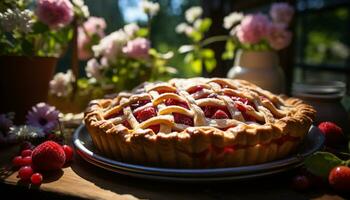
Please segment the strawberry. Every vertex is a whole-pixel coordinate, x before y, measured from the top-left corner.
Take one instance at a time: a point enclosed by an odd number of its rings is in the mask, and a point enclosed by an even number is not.
[[[156,111],[154,107],[148,107],[135,113],[135,115],[136,119],[140,122],[142,122],[154,116],[156,116]]]
[[[167,99],[165,102],[165,103],[167,106],[174,105],[180,106],[187,109],[189,108],[186,102],[181,101],[174,99]]]
[[[145,105],[151,101],[149,100],[140,100],[135,103],[131,104],[131,109],[133,110],[144,105]]]
[[[340,191],[349,192],[350,190],[350,168],[346,166],[338,166],[334,168],[333,168],[330,173],[328,179],[330,185],[336,190]]]
[[[46,171],[55,170],[61,169],[65,162],[66,158],[65,153],[61,145],[53,141],[47,141],[39,145],[33,150],[32,157],[32,163],[33,167],[37,170],[42,170]]]
[[[216,111],[211,118],[216,119],[227,119],[230,117],[225,113],[227,112],[223,112],[225,111],[219,109],[219,110]]]
[[[193,120],[192,118],[182,114],[177,113],[173,113],[174,119],[175,122],[180,124],[184,124],[189,126],[193,126],[194,122],[193,124]]]
[[[148,128],[152,129],[154,133],[158,133],[160,129],[160,125],[153,125],[148,127]]]
[[[334,147],[338,145],[343,141],[344,137],[342,129],[334,123],[330,122],[323,122],[319,124],[318,127],[324,135],[325,137],[325,142],[327,146],[329,146]]]

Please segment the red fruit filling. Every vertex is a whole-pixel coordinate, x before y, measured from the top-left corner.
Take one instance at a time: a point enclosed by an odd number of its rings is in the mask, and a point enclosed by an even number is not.
[[[145,105],[151,101],[149,100],[140,100],[130,105],[131,109],[133,110],[144,105]]]
[[[175,122],[180,124],[184,124],[189,126],[193,126],[194,124],[193,120],[192,118],[182,114],[177,113],[173,113],[174,119]]]
[[[191,94],[195,93],[204,89],[204,87],[199,85],[192,87],[187,90],[187,92]]]
[[[216,111],[211,118],[216,119],[227,119],[230,117],[225,113],[227,112],[223,112],[225,111],[219,109],[219,110]]]
[[[160,94],[167,93],[176,93],[174,91],[170,90],[169,90],[160,89],[156,91]]]
[[[157,115],[156,112],[155,108],[153,107],[148,107],[135,113],[134,114],[136,118],[139,122],[142,122]]]
[[[127,128],[130,129],[132,128],[128,121],[124,121],[122,124]]]
[[[148,128],[153,130],[154,133],[158,133],[160,129],[160,125],[151,125],[153,126],[149,126]]]
[[[189,108],[186,102],[181,101],[174,99],[167,99],[166,101],[165,99],[165,104],[168,106],[175,105],[180,106],[184,108],[189,109]]]
[[[205,117],[210,118],[215,118],[215,117],[214,114],[218,111],[219,111],[218,116],[223,117],[222,111],[223,112],[225,113],[227,117],[225,118],[231,118],[231,116],[227,108],[225,107],[220,107],[208,106],[204,106],[206,107],[202,107],[203,112],[204,110]],[[224,119],[222,118],[216,118],[217,119]]]

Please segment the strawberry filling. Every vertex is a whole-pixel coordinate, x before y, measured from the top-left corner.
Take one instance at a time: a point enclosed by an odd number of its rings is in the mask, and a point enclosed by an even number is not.
[[[136,118],[139,121],[137,122],[142,122],[157,115],[156,111],[154,107],[148,107],[135,113],[134,114]]]
[[[133,110],[144,105],[145,105],[151,101],[149,100],[140,100],[130,105],[131,109]]]
[[[128,121],[124,121],[122,124],[127,128],[130,129],[132,128]]]
[[[226,119],[231,118],[231,116],[227,108],[225,107],[206,106],[205,107],[201,107],[204,112],[205,116],[205,117],[209,118],[220,119]],[[224,112],[225,114],[225,115],[223,114]],[[224,117],[226,118],[223,118]]]
[[[149,126],[148,128],[153,130],[154,133],[158,133],[160,129],[160,125],[151,125],[153,126]]]
[[[193,126],[194,124],[193,120],[192,118],[182,114],[178,113],[173,113],[175,123],[184,124],[189,126]]]

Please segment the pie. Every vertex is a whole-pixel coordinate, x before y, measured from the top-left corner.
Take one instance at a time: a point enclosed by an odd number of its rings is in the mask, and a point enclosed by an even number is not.
[[[172,79],[167,82],[146,83],[136,88],[131,92],[121,92],[112,98],[95,100],[91,101],[85,113],[85,124],[94,144],[98,151],[109,157],[120,161],[151,166],[178,168],[214,168],[250,165],[262,163],[282,158],[295,150],[308,132],[315,115],[315,109],[298,99],[275,95],[247,81],[218,78],[191,78],[189,79]]]

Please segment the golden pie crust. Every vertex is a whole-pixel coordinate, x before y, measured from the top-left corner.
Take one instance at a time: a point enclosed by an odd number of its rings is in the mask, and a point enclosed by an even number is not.
[[[146,83],[129,93],[121,92],[115,98],[95,100],[91,101],[85,113],[85,123],[94,144],[98,151],[111,158],[125,162],[145,165],[178,168],[208,168],[240,166],[263,163],[281,158],[293,152],[308,132],[315,115],[315,111],[311,106],[304,103],[300,99],[277,96],[247,81],[218,78],[192,78],[190,79],[172,79],[168,82]],[[203,108],[223,108],[226,112],[229,119],[207,117]],[[157,114],[141,122],[134,114],[152,106]],[[193,119],[193,125],[181,124],[174,116],[176,112],[189,119]],[[172,105],[165,105],[168,98],[187,105],[186,106]],[[144,101],[145,105],[133,108],[133,104]],[[150,129],[156,125],[159,130]]]

